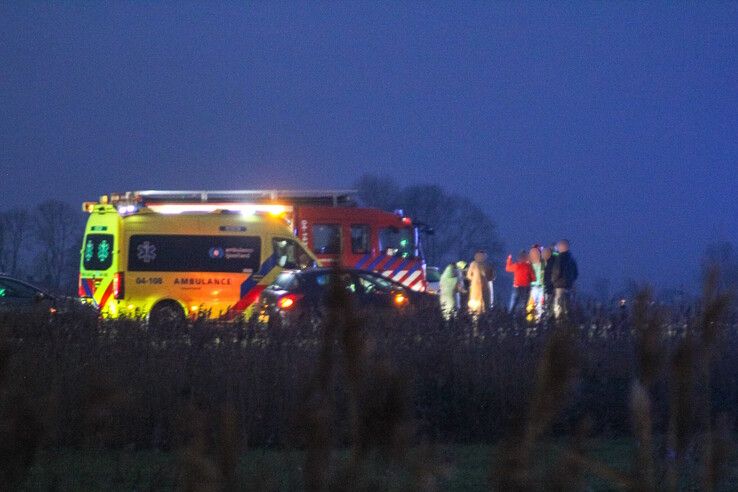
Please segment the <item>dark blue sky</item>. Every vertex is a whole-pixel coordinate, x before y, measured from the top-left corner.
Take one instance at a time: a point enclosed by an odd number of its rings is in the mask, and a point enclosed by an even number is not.
[[[19,6],[7,0],[0,10],[0,208],[34,203],[49,195],[77,204],[107,191],[148,188],[347,187],[363,172],[394,177],[401,183],[434,183],[475,198],[497,222],[509,249],[569,236],[585,277],[649,279],[661,285],[693,284],[700,252],[709,241],[738,239],[738,3],[684,6],[615,2],[560,5],[505,3],[370,4],[366,2],[208,5],[131,2],[119,5],[39,4]]]

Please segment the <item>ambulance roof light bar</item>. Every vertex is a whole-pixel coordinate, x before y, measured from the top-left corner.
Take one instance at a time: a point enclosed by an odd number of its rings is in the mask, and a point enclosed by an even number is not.
[[[217,190],[213,191],[199,190],[153,190],[133,191],[117,194],[110,194],[109,198],[111,203],[128,202],[146,203],[155,202],[199,202],[203,203],[214,202],[249,202],[282,201],[304,204],[323,204],[335,206],[342,205],[354,205],[353,197],[357,194],[357,190],[278,190]]]

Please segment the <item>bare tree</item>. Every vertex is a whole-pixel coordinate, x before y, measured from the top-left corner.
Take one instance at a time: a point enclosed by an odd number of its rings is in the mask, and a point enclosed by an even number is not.
[[[34,215],[34,230],[39,249],[36,266],[37,270],[47,287],[53,290],[71,290],[67,284],[73,274],[70,270],[70,267],[75,250],[74,246],[81,239],[80,216],[66,203],[54,200],[48,200],[37,206]]]
[[[440,265],[447,262],[470,258],[476,249],[486,249],[492,258],[496,258],[502,251],[502,245],[498,235],[496,226],[489,216],[476,204],[468,198],[453,194],[447,194],[440,186],[430,185],[422,185],[399,188],[392,180],[370,176],[363,176],[356,183],[360,198],[364,204],[388,210],[400,207],[416,221],[424,222],[434,229],[434,235],[426,238],[426,243],[431,243],[432,247],[426,249],[427,260],[431,264]]]
[[[398,197],[401,190],[394,181],[389,178],[384,178],[371,175],[365,175],[358,179],[355,185],[358,191],[358,198],[364,205],[378,208],[386,210],[392,210],[399,207]]]
[[[7,233],[6,218],[6,213],[0,213],[0,273],[7,273],[7,259],[6,246],[7,242],[5,237]]]
[[[724,241],[712,243],[707,246],[703,255],[701,267],[703,277],[712,268],[717,268],[719,272],[718,279],[718,287],[724,290],[734,291],[738,291],[738,253],[732,243]]]
[[[29,221],[29,213],[23,209],[17,208],[9,211],[4,214],[5,235],[5,265],[9,273],[15,276],[19,276],[21,272],[22,256],[23,246],[28,244]]]

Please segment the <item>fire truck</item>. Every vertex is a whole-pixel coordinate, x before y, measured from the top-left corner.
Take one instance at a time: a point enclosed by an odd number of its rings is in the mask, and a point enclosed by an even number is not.
[[[156,213],[171,214],[224,211],[251,213],[255,210],[284,218],[296,236],[311,250],[322,266],[338,266],[378,272],[416,291],[426,291],[426,268],[421,245],[418,225],[400,211],[391,212],[358,206],[355,198],[356,190],[239,190],[217,191],[158,191],[151,190],[111,194],[108,199],[122,210],[144,208]]]

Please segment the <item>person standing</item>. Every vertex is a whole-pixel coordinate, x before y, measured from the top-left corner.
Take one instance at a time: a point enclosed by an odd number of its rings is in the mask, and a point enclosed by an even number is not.
[[[557,320],[568,315],[571,307],[572,292],[576,281],[578,277],[578,267],[569,249],[569,241],[565,239],[561,239],[557,244],[558,255],[555,257],[551,271],[551,280],[554,290],[554,315]]]
[[[543,278],[544,296],[544,316],[547,320],[553,315],[554,288],[551,278],[552,270],[554,264],[553,247],[544,247],[542,253],[542,260],[544,264]]]
[[[467,262],[462,260],[458,260],[455,265],[456,267],[455,271],[459,282],[460,288],[457,292],[455,297],[456,299],[456,309],[461,310],[465,304],[466,306],[468,292],[467,283],[468,281],[466,277],[467,266]]]
[[[440,279],[439,299],[442,313],[445,319],[449,319],[455,314],[458,305],[457,300],[457,295],[461,293],[464,289],[463,278],[460,278],[455,264],[449,263],[442,273]]]
[[[494,281],[496,277],[495,270],[489,262],[487,253],[483,250],[479,250],[475,255],[475,260],[479,261],[484,269],[486,282],[483,291],[483,298],[485,305],[485,311],[491,311],[494,306]]]
[[[512,255],[508,256],[506,264],[506,271],[513,274],[513,289],[510,301],[509,312],[515,314],[519,305],[525,307],[530,295],[530,289],[531,283],[536,279],[528,257],[528,253],[524,250],[519,253],[516,263],[512,261]]]
[[[489,270],[485,262],[486,256],[485,251],[479,250],[474,254],[474,259],[470,264],[467,273],[467,278],[469,281],[469,296],[468,305],[470,313],[477,316],[485,312],[489,299],[489,280],[487,276]]]
[[[538,321],[542,319],[544,303],[544,269],[545,265],[542,259],[542,254],[538,245],[534,245],[530,250],[529,255],[530,262],[535,278],[531,283],[530,292],[530,304],[532,304],[531,318],[535,316],[534,320]]]

